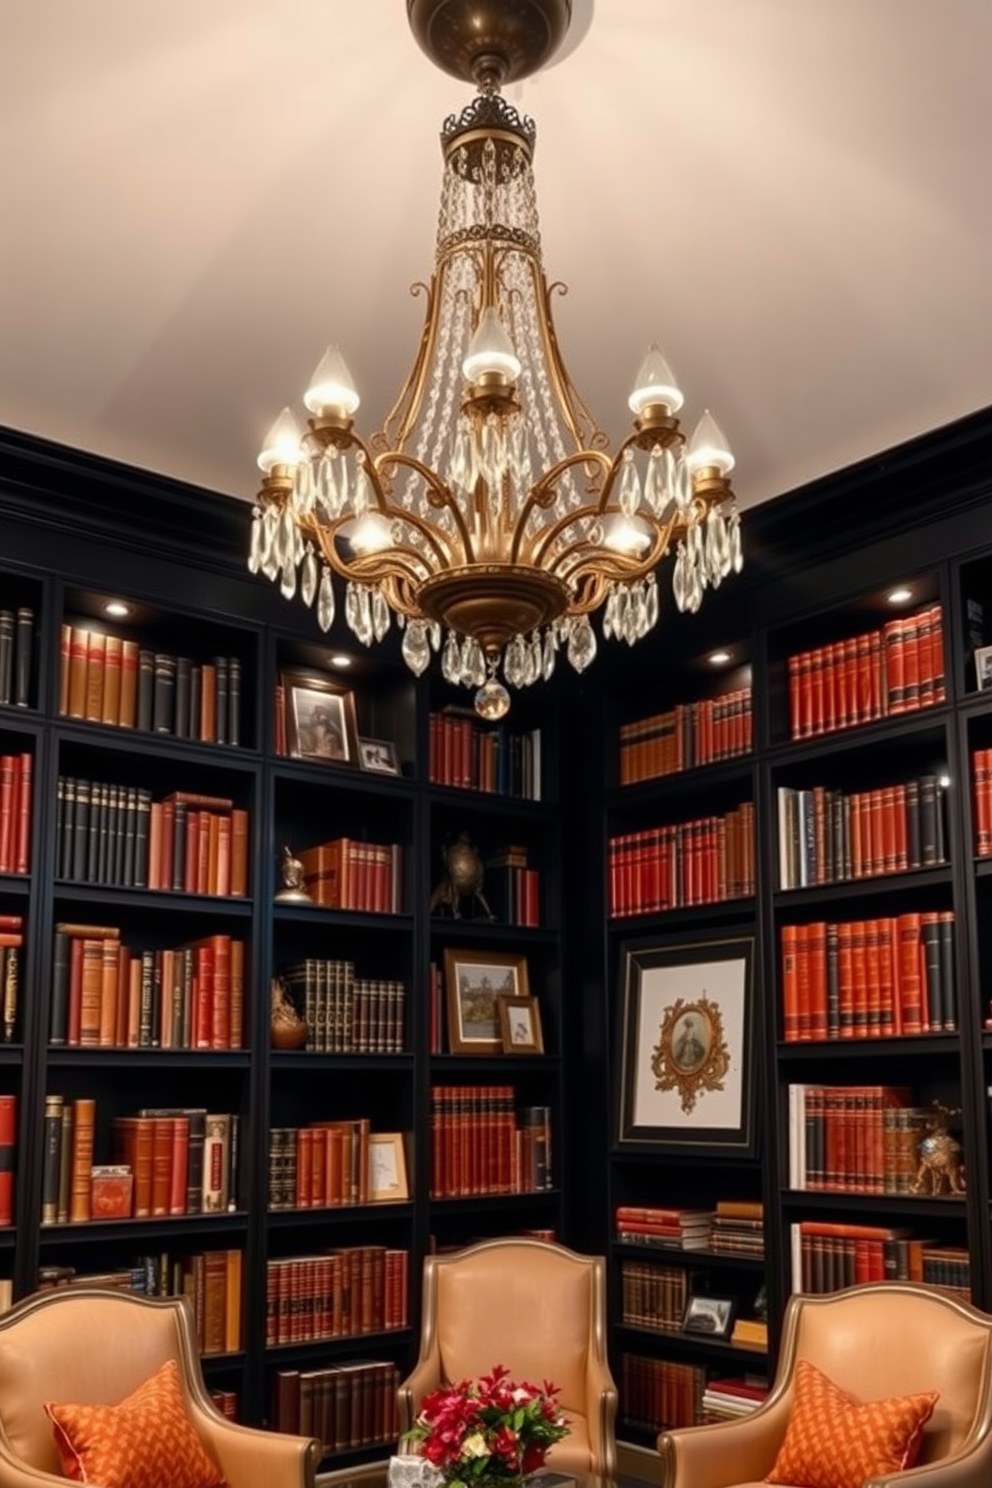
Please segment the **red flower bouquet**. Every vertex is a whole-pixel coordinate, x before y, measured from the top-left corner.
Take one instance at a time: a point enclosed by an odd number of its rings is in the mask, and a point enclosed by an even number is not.
[[[541,1388],[526,1382],[518,1384],[510,1380],[507,1368],[499,1365],[477,1382],[463,1381],[427,1395],[409,1436],[451,1488],[470,1488],[477,1484],[517,1480],[543,1466],[550,1447],[567,1435],[569,1428],[557,1402],[558,1389],[546,1381]]]

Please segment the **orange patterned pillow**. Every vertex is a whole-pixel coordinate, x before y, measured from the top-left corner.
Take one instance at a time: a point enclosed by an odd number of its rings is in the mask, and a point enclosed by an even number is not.
[[[844,1391],[807,1360],[799,1359],[797,1363],[793,1403],[785,1437],[767,1481],[778,1484],[800,1485],[804,1488],[861,1488],[866,1479],[910,1468],[918,1455],[924,1425],[931,1415],[938,1397],[935,1391],[862,1403]]]
[[[45,1409],[52,1422],[65,1476],[76,1481],[99,1484],[109,1488],[224,1488],[223,1474],[207,1454],[187,1416],[176,1362],[171,1360],[117,1405],[45,1403]]]

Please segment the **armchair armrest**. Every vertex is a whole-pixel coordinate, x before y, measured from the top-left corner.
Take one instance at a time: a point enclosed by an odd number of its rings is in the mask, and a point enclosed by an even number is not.
[[[399,1387],[397,1395],[399,1429],[401,1437],[405,1435],[413,1425],[419,1410],[420,1403],[425,1395],[437,1388],[440,1382],[436,1357],[427,1357],[419,1360],[408,1377]]]
[[[237,1424],[213,1409],[204,1409],[197,1399],[187,1401],[187,1408],[198,1434],[217,1461],[230,1488],[252,1488],[257,1482],[264,1482],[267,1488],[314,1488],[316,1468],[320,1457],[320,1444],[312,1438]]]
[[[761,1480],[773,1465],[784,1435],[789,1409],[788,1402],[781,1393],[767,1400],[748,1416],[732,1421],[683,1428],[660,1433],[657,1444],[661,1460],[661,1488],[727,1488],[731,1485]]]
[[[992,1479],[992,1438],[986,1433],[976,1442],[973,1436],[955,1452],[936,1461],[889,1475],[868,1479],[863,1488],[984,1488]]]
[[[618,1403],[618,1395],[612,1378],[604,1367],[600,1370],[590,1369],[586,1384],[586,1399],[585,1403],[591,1446],[598,1459],[599,1466],[592,1465],[599,1475],[608,1479],[616,1478],[615,1441],[615,1421]]]
[[[12,1454],[9,1449],[0,1442],[0,1488],[67,1488],[67,1480],[59,1474],[52,1474],[32,1466]]]

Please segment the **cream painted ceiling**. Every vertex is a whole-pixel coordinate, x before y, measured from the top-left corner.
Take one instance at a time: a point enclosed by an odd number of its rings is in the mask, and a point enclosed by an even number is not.
[[[686,391],[686,423],[710,405],[738,454],[735,484],[743,506],[755,504],[992,402],[992,3],[979,0],[578,0],[565,50],[539,77],[508,88],[509,99],[538,122],[536,168],[546,272],[570,286],[555,312],[564,355],[577,386],[613,440],[627,427],[626,396],[647,341],[659,340]],[[438,126],[471,99],[471,89],[433,68],[409,32],[403,0],[0,0],[0,423],[237,496],[253,494],[258,441],[283,403],[296,405],[328,340],[340,342],[364,398],[358,423],[371,433],[391,403],[414,355],[422,305],[407,290],[431,271],[441,166]]]

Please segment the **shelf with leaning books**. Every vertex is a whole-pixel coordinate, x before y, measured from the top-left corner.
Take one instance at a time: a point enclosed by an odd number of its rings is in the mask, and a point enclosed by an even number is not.
[[[624,790],[646,781],[657,782],[699,770],[710,771],[713,767],[749,757],[753,748],[751,668],[743,659],[743,649],[738,646],[733,668],[721,675],[719,688],[714,686],[703,695],[686,696],[664,708],[645,714],[642,708],[616,725],[616,770],[610,777]],[[699,692],[699,679],[695,686],[686,678],[686,692]]]
[[[93,905],[57,895],[54,902],[56,915],[50,952],[42,961],[42,975],[51,991],[46,1004],[48,1050],[70,1050],[186,1053],[190,1056],[245,1051],[251,1042],[251,926],[230,914],[206,918],[187,903],[171,908],[166,916],[153,904],[99,902],[102,924],[84,917]]]
[[[327,1461],[343,1454],[395,1446],[399,1428],[396,1413],[396,1397],[402,1373],[393,1360],[383,1358],[350,1363],[313,1361],[313,1368],[287,1368],[270,1371],[268,1424],[277,1431],[316,1437],[322,1445],[321,1458]]]
[[[244,1161],[241,1137],[245,1079],[241,1071],[211,1071],[211,1105],[179,1106],[170,1098],[174,1084],[169,1074],[154,1076],[146,1069],[122,1069],[111,1087],[104,1084],[96,1096],[86,1072],[57,1068],[50,1071],[42,1121],[42,1164],[39,1221],[42,1229],[126,1221],[160,1223],[166,1220],[177,1229],[214,1215],[233,1216],[243,1211]]]
[[[777,889],[781,892],[878,880],[883,877],[948,866],[952,855],[946,796],[950,781],[944,728],[922,729],[901,737],[894,762],[892,740],[882,740],[811,759],[803,758],[775,768],[772,781],[777,817]]]
[[[72,883],[108,889],[141,889],[151,893],[206,895],[226,901],[248,898],[253,891],[249,867],[258,779],[254,767],[220,769],[184,758],[153,756],[149,751],[117,746],[94,748],[91,743],[60,737],[55,802],[55,879],[61,884]]]
[[[919,1281],[949,1289],[968,1301],[972,1300],[969,1250],[961,1244],[961,1224],[952,1229],[926,1221],[928,1233],[922,1235],[911,1225],[867,1222],[871,1216],[861,1216],[861,1221],[811,1218],[792,1221],[789,1228],[792,1291],[821,1294],[858,1284],[881,1281]],[[942,1238],[929,1231],[940,1228],[946,1230]]]
[[[279,876],[283,881],[275,900],[276,913],[313,909],[372,915],[403,915],[409,913],[410,846],[413,829],[413,798],[409,791],[385,794],[362,785],[363,776],[346,783],[336,778],[320,784],[278,768],[274,778],[273,837],[280,853]]]
[[[838,1207],[861,1198],[887,1203],[891,1210],[914,1210],[919,1205],[964,1209],[968,1158],[962,1139],[960,1083],[953,1059],[943,1062],[933,1061],[886,1060],[886,1082],[857,1084],[808,1079],[791,1081],[783,1091],[786,1169],[785,1178],[790,1195],[839,1195]]]
[[[769,636],[771,743],[808,741],[886,720],[899,719],[947,702],[945,616],[936,574],[922,574],[897,585],[893,582],[873,593],[862,593],[846,604],[792,623]]]
[[[606,859],[606,903],[609,920],[664,916],[676,912],[752,899],[756,887],[755,826],[752,771],[749,767],[741,774],[724,775],[704,787],[700,781],[641,800],[613,794],[607,816]]]
[[[956,996],[959,983],[954,910],[943,908],[905,909],[901,912],[850,918],[854,905],[846,906],[847,918],[780,922],[777,933],[779,966],[779,1031],[784,1044],[900,1039],[958,1031],[960,1013]],[[874,907],[861,897],[856,908],[869,911]]]
[[[512,714],[503,722],[493,724],[482,721],[471,705],[471,694],[433,678],[427,707],[425,749],[427,782],[440,799],[454,791],[476,795],[483,801],[513,806],[547,804],[557,801],[557,783],[553,770],[558,724],[545,699],[521,693],[515,696]]]
[[[68,586],[64,589],[55,710],[62,719],[225,748],[256,749],[254,679],[258,673],[259,638],[253,631],[218,619],[212,623],[145,601]]]
[[[43,583],[27,574],[12,572],[5,569],[2,575],[2,595],[0,599],[0,709],[35,710],[39,707],[40,652],[39,631],[43,615],[45,590]]]
[[[46,1249],[36,1275],[38,1289],[70,1285],[95,1285],[117,1287],[150,1296],[188,1295],[193,1309],[194,1332],[201,1356],[233,1364],[244,1349],[244,1241],[231,1235],[226,1246],[221,1237],[176,1243],[176,1236],[111,1237],[103,1225],[99,1255],[75,1248],[62,1254]],[[151,1251],[146,1243],[158,1237],[165,1242]]]

